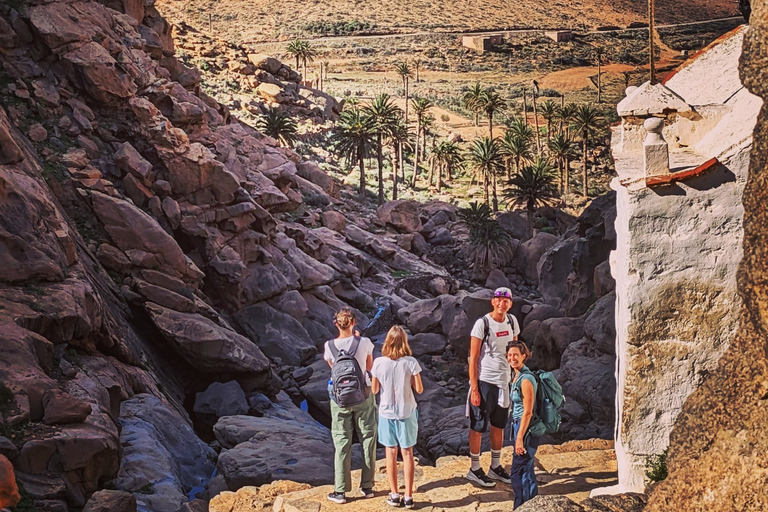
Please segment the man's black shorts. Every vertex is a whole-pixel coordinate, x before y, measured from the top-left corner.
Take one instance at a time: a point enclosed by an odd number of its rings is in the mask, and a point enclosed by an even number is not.
[[[509,412],[509,408],[498,406],[499,395],[502,391],[498,386],[483,381],[479,381],[479,390],[481,397],[481,402],[479,406],[472,405],[470,396],[469,416],[470,420],[470,429],[477,432],[486,432],[488,428],[488,424],[495,428],[504,429],[507,424]]]

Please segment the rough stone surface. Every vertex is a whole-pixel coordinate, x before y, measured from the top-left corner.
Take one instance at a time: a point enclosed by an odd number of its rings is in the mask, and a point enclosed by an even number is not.
[[[542,232],[537,232],[534,237],[519,246],[516,256],[517,268],[527,281],[533,284],[538,284],[539,280],[538,265],[539,261],[551,246],[558,242],[558,238],[554,235]]]
[[[284,478],[314,485],[329,484],[333,479],[333,465],[327,462],[333,459],[333,447],[329,430],[316,423],[299,422],[264,417],[260,418],[248,416],[232,416],[221,418],[213,428],[218,442],[229,450],[219,455],[218,468],[224,476],[230,489],[237,489],[246,485],[262,485],[274,480]]]
[[[215,468],[211,461],[215,456],[214,451],[196,436],[188,420],[159,399],[148,394],[139,394],[123,402],[120,408],[121,442],[124,448],[120,472],[115,482],[115,488],[132,493],[142,510],[175,510],[187,501],[186,490],[205,484]]]
[[[381,221],[404,233],[410,233],[422,231],[422,225],[420,217],[420,204],[415,201],[405,201],[398,200],[394,201],[390,201],[380,206],[378,211]]]
[[[82,512],[137,512],[137,502],[135,497],[131,494],[125,491],[107,490],[102,490],[93,494],[88,500]]]
[[[91,405],[84,401],[73,397],[67,393],[57,389],[49,389],[43,396],[43,407],[45,412],[42,421],[47,424],[51,425],[58,424],[83,423],[88,416],[92,411]]]
[[[244,414],[248,412],[249,406],[245,394],[239,384],[235,381],[231,381],[227,383],[214,382],[203,392],[196,394],[194,408],[194,412],[198,414],[209,415],[219,418],[225,416],[231,416]]]
[[[198,314],[177,312],[148,302],[146,308],[151,318],[162,334],[191,366],[200,371],[211,373],[228,372],[258,374],[269,371],[269,363],[259,348],[246,338]]]

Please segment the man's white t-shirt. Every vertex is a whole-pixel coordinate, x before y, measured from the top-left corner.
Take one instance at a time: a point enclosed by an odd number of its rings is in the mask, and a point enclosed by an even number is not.
[[[490,314],[484,315],[488,318],[489,328],[489,340],[481,344],[480,353],[480,367],[479,380],[504,388],[508,387],[511,380],[511,369],[506,357],[506,350],[507,344],[520,334],[519,323],[514,315],[508,315],[512,320],[511,326],[505,315],[504,321],[500,323],[495,321]],[[475,322],[470,336],[484,340],[484,325],[482,317]]]
[[[371,385],[370,380],[366,371],[366,362],[369,355],[373,355],[374,346],[370,339],[366,337],[361,337],[359,345],[355,355],[355,357],[362,371],[366,376],[366,383],[369,387]],[[354,336],[350,337],[337,339],[334,342],[336,349],[340,351],[345,350],[350,350]],[[324,351],[324,358],[327,362],[334,363],[334,358],[329,346],[329,342],[326,341]]]
[[[379,406],[379,413],[382,418],[388,419],[403,420],[409,418],[414,412],[417,406],[411,383],[413,376],[421,372],[421,366],[415,358],[407,356],[394,360],[383,356],[374,360],[373,367],[371,372],[372,376],[379,380],[381,387]]]

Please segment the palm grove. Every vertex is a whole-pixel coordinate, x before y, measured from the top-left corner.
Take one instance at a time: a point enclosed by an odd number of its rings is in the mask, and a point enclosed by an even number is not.
[[[494,214],[503,204],[511,209],[526,209],[529,229],[532,233],[535,211],[544,205],[563,205],[565,196],[572,193],[572,183],[577,180],[582,198],[588,198],[589,188],[590,145],[606,125],[604,113],[594,105],[556,102],[551,99],[538,103],[538,84],[532,83],[532,124],[525,95],[522,116],[513,115],[509,103],[500,93],[478,83],[466,90],[461,99],[461,106],[472,113],[476,127],[482,122],[488,126],[488,136],[476,138],[463,147],[457,141],[438,138],[433,100],[410,94],[410,80],[415,76],[411,65],[401,61],[394,70],[401,82],[405,108],[400,108],[389,94],[383,93],[363,102],[350,97],[332,129],[330,140],[333,151],[352,169],[359,170],[359,199],[365,202],[369,169],[375,170],[378,205],[386,202],[385,181],[390,180],[391,199],[397,199],[399,190],[425,188],[439,193],[459,175],[468,177],[482,187],[483,204],[462,210],[462,219],[477,242],[471,245],[480,248],[472,258],[477,267],[489,268],[498,266],[505,258],[504,251],[487,240],[497,240],[503,246],[504,236],[494,225]],[[272,109],[260,119],[260,129],[285,145],[296,143],[296,123],[287,115]],[[289,44],[288,51],[304,68],[317,54],[308,42],[297,40]],[[571,162],[581,161],[581,177],[570,176]]]

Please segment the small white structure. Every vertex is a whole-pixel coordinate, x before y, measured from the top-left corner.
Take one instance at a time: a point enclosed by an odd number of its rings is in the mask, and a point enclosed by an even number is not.
[[[611,185],[617,193],[617,249],[611,254],[611,270],[616,282],[616,351],[617,355],[616,440],[619,486],[597,490],[595,494],[644,490],[646,457],[662,453],[669,445],[669,434],[686,398],[696,389],[704,376],[713,370],[737,329],[740,301],[736,287],[737,266],[742,256],[741,245],[743,235],[741,198],[746,182],[753,129],[763,100],[749,93],[740,83],[737,66],[746,27],[741,27],[715,43],[661,84],[628,88],[627,97],[616,107],[623,123],[613,131],[612,150],[618,175]]]
[[[503,41],[503,34],[493,34],[491,35],[471,36],[473,35],[462,36],[462,46],[476,50],[480,54],[490,50],[495,46],[501,44]]]
[[[572,34],[571,30],[548,30],[544,32],[544,36],[556,42],[567,42],[572,40]]]

